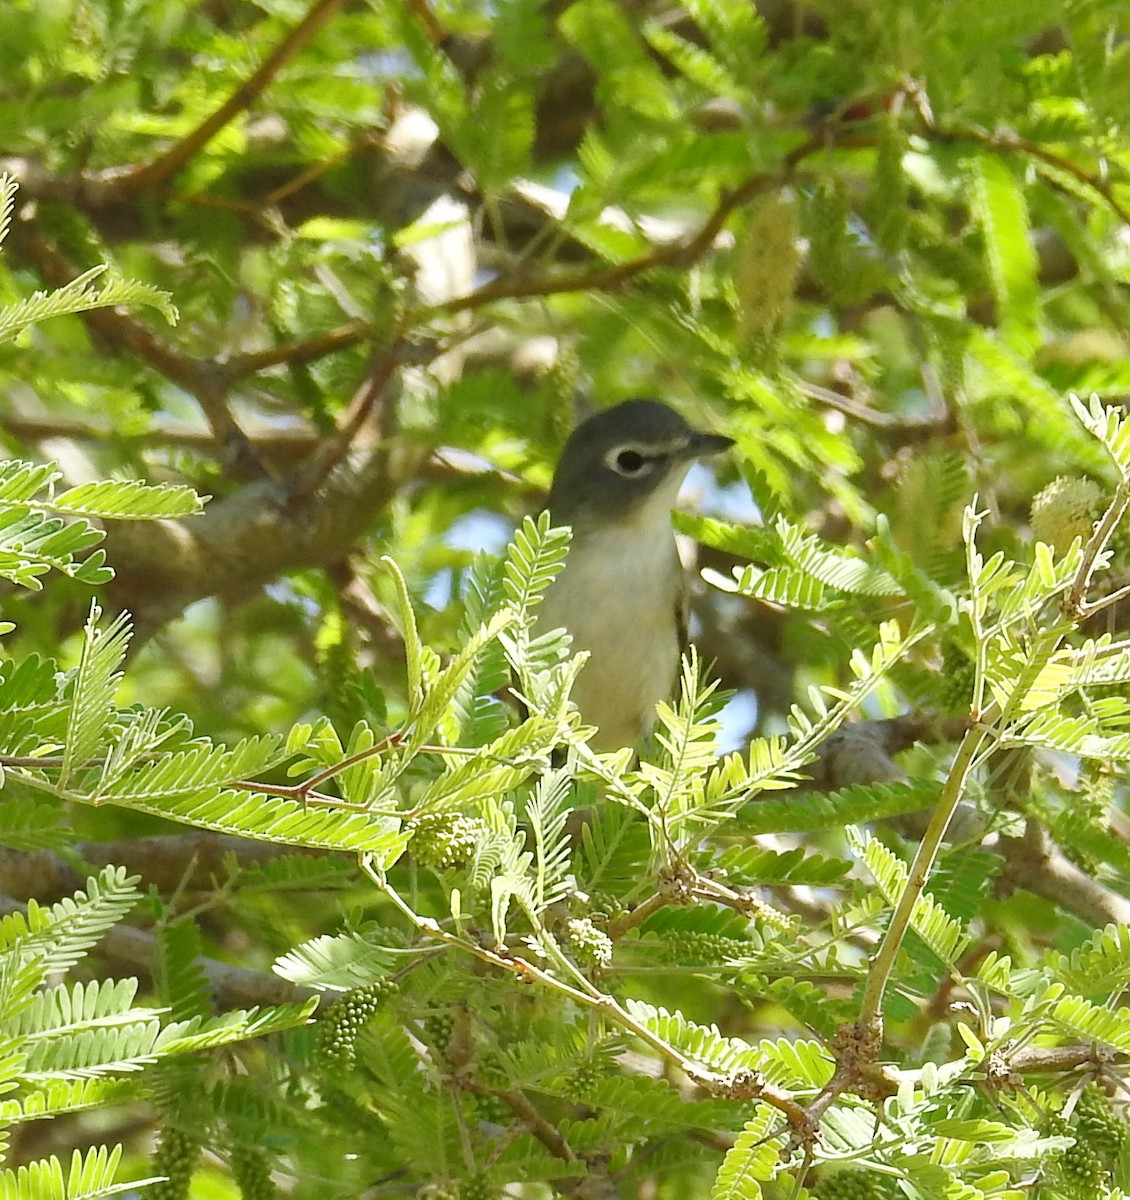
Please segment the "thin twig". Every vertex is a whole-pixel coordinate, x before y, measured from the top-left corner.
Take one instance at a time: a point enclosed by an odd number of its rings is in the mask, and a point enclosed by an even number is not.
[[[856,1028],[866,1030],[881,1028],[882,1002],[895,961],[953,814],[964,793],[967,780],[977,755],[1000,711],[992,705],[978,721],[970,726],[959,746],[942,792],[912,863],[907,882],[899,898],[878,950],[870,962]]]
[[[1117,197],[1112,183],[1100,174],[1087,169],[1040,144],[1007,129],[990,131],[966,125],[941,125],[935,118],[927,97],[917,81],[907,81],[903,89],[927,134],[934,139],[947,142],[968,141],[991,150],[1022,154],[1068,175],[1096,193],[1124,224],[1130,225],[1130,212]]]
[[[375,129],[366,129],[352,139],[347,147],[338,153],[314,163],[297,173],[294,177],[267,194],[256,207],[256,211],[277,206],[285,199],[306,187],[332,169],[343,164],[359,151],[369,149],[380,145],[380,139]]]
[[[1071,587],[1063,601],[1063,611],[1071,619],[1077,622],[1082,618],[1084,600],[1100,555],[1105,549],[1130,504],[1130,479],[1123,477],[1117,487],[1111,501],[1084,549],[1084,553]]]
[[[191,160],[214,136],[237,116],[248,109],[266,89],[284,66],[302,50],[342,4],[344,0],[315,0],[305,17],[276,46],[252,75],[246,80],[212,113],[195,128],[157,157],[145,164],[128,169],[119,175],[118,184],[123,194],[135,194],[159,188],[186,166]]]
[[[504,946],[494,950],[451,932],[435,920],[417,914],[373,865],[369,855],[361,859],[361,867],[399,910],[424,935],[441,941],[526,982],[536,982],[608,1017],[615,1023],[626,1029],[686,1074],[691,1080],[711,1093],[736,1098],[761,1099],[783,1113],[797,1136],[806,1142],[816,1134],[805,1110],[791,1095],[769,1083],[756,1073],[720,1074],[689,1058],[632,1016],[614,997],[595,988],[586,980],[584,990],[568,983],[529,960],[513,954]]]
[[[672,900],[666,892],[657,892],[627,912],[609,922],[607,929],[608,936],[614,941],[618,939],[652,915],[668,905]]]
[[[361,387],[356,393],[343,419],[335,433],[323,442],[310,458],[291,486],[291,503],[299,502],[315,493],[348,454],[357,436],[369,421],[374,409],[382,399],[397,369],[404,359],[406,348],[404,341],[398,337],[379,357]]]
[[[1079,621],[1087,621],[1098,613],[1123,601],[1130,598],[1130,585],[1126,585],[1094,602],[1085,602],[1079,605]]]
[[[416,314],[413,324],[420,324],[436,317],[470,311],[500,300],[551,296],[580,291],[615,291],[641,274],[662,267],[684,267],[697,261],[713,246],[727,219],[739,208],[765,192],[786,184],[805,157],[826,147],[826,138],[813,135],[792,150],[785,158],[781,171],[752,176],[737,187],[725,193],[695,234],[685,239],[665,244],[625,262],[595,270],[585,270],[544,277],[500,277],[470,292],[427,308]]]
[[[301,366],[343,349],[351,348],[373,335],[374,326],[367,322],[354,320],[312,337],[284,343],[263,350],[226,355],[218,361],[227,382],[231,383],[243,378],[280,365]]]

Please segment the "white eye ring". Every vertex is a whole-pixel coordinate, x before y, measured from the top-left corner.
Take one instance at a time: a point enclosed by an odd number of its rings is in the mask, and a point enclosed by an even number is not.
[[[607,466],[616,473],[626,478],[639,478],[648,474],[654,469],[655,459],[647,456],[633,445],[614,447],[607,453],[605,461]]]

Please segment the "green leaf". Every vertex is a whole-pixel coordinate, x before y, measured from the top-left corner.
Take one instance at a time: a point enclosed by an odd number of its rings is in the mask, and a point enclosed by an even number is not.
[[[9,229],[14,208],[14,199],[19,186],[16,180],[6,173],[0,173],[0,244],[4,241]]]
[[[123,611],[117,614],[105,629],[99,628],[102,610],[93,602],[83,633],[83,643],[78,667],[72,685],[60,787],[66,788],[71,775],[102,747],[112,717],[122,666],[132,630],[129,615]]]
[[[806,1091],[815,1095],[828,1084],[835,1074],[835,1063],[825,1044],[815,1040],[780,1038],[774,1040],[764,1039],[756,1045],[768,1080],[794,1091]]]
[[[422,687],[422,694],[418,703],[410,714],[406,723],[407,734],[403,742],[406,754],[412,755],[431,739],[461,689],[475,668],[484,650],[504,632],[515,624],[515,613],[510,609],[505,609],[491,616],[486,624],[466,639],[456,654],[443,669]],[[422,654],[421,663],[427,657]]]
[[[737,78],[742,78],[756,71],[767,46],[767,32],[764,21],[756,6],[744,0],[688,0],[685,7],[692,19],[707,37],[712,47],[722,60],[728,64]]]
[[[752,526],[701,514],[677,510],[672,513],[672,523],[677,531],[706,545],[739,557],[779,563],[783,557],[779,539],[773,529],[760,526]]]
[[[971,205],[984,233],[991,280],[998,307],[998,317],[1003,341],[1020,354],[1029,354],[1038,344],[1039,301],[1038,264],[1030,228],[1027,203],[1023,191],[1011,170],[999,156],[982,152],[970,160],[969,167],[972,182]]]
[[[803,571],[822,584],[835,590],[863,596],[902,596],[902,588],[887,572],[877,565],[822,545],[819,539],[787,521],[784,517],[779,517],[775,525],[785,554]]]
[[[261,773],[281,760],[279,738],[274,735],[243,739],[229,748],[201,742],[156,757],[135,762],[127,771],[101,773],[85,797],[88,801],[98,803],[107,801],[132,806],[157,807],[165,801],[204,794],[211,788]]]
[[[566,831],[566,821],[571,811],[571,771],[563,770],[542,776],[526,804],[526,815],[534,848],[532,898],[532,911],[537,916],[563,898],[576,885],[570,872],[572,843]]]
[[[916,900],[911,917],[911,927],[941,961],[949,966],[953,966],[969,945],[969,935],[961,924],[944,911],[930,895],[924,892]],[[848,829],[849,841],[864,860],[889,905],[895,905],[909,881],[909,869],[887,847],[870,835]]]
[[[750,744],[747,766],[737,754],[729,755],[708,775],[702,800],[702,810],[719,814],[753,798],[760,791],[787,787],[800,780],[802,769],[815,758],[819,748],[864,702],[870,693],[900,659],[932,629],[927,625],[902,637],[897,622],[885,621],[878,627],[879,639],[869,657],[858,649],[848,662],[856,681],[848,688],[810,689],[809,696],[812,715],[796,704],[791,708],[788,720],[791,739],[771,738],[754,739]],[[831,697],[836,703],[828,706],[825,696]]]
[[[1050,1014],[1052,1020],[1064,1027],[1069,1034],[1081,1040],[1101,1042],[1121,1053],[1130,1052],[1130,1010],[1123,1005],[1115,1010],[1093,1004],[1079,996],[1069,995],[1061,998],[1052,1006]]]
[[[643,34],[650,46],[669,61],[683,76],[708,92],[736,99],[743,99],[747,91],[734,80],[725,66],[713,55],[673,32],[658,21],[648,21],[643,28]]]
[[[424,648],[420,638],[406,581],[396,562],[387,555],[380,559],[392,579],[396,592],[407,667],[407,680],[409,705],[412,710],[417,710],[423,701],[424,681],[423,668]]]
[[[565,635],[546,630],[533,637],[531,618],[550,584],[564,566],[572,534],[568,527],[553,527],[548,511],[543,511],[535,518],[527,517],[516,531],[502,563],[501,598],[517,616],[513,626],[499,640],[526,700],[533,700],[541,681],[558,666],[566,646]]]
[[[1082,996],[1106,996],[1123,991],[1130,983],[1130,926],[1109,924],[1104,929],[1096,931],[1086,942],[1072,950],[1070,954],[1054,953],[1049,955],[1046,961],[1048,969],[1071,991]]]
[[[178,321],[178,313],[168,293],[142,283],[113,278],[97,287],[95,281],[109,269],[104,265],[90,269],[68,284],[51,292],[36,292],[28,299],[0,309],[0,342],[11,339],[30,326],[56,316],[80,313],[100,308],[139,305],[147,305],[158,309],[170,325]]]
[[[546,589],[564,566],[572,534],[568,527],[554,527],[549,511],[543,510],[536,518],[527,516],[516,530],[503,561],[502,594],[504,601],[520,614],[527,615],[543,600]]]
[[[454,759],[444,772],[430,784],[415,806],[418,812],[449,811],[464,808],[486,797],[502,795],[512,791],[533,775],[548,770],[551,752],[559,741],[558,723],[534,714],[517,728],[507,730],[492,742],[484,746],[474,755]]]
[[[21,1008],[7,1027],[12,1036],[49,1038],[63,1033],[78,1034],[86,1029],[105,1028],[153,1019],[159,1010],[132,1008],[138,985],[134,979],[64,983],[37,993],[33,1002]]]
[[[50,1079],[38,1087],[25,1089],[15,1098],[0,1099],[0,1123],[14,1124],[126,1103],[143,1097],[146,1090],[140,1077],[120,1079]]]
[[[828,858],[800,847],[789,850],[779,851],[752,845],[736,845],[728,848],[712,860],[712,867],[723,873],[727,880],[746,886],[770,884],[785,884],[799,886],[826,886],[834,884],[843,878],[852,867],[846,860]]]
[[[678,112],[670,88],[655,64],[644,51],[637,34],[624,10],[609,0],[582,0],[568,7],[558,21],[559,28],[587,61],[595,68],[600,78],[599,87],[612,111],[635,114],[648,122],[676,119]]]
[[[116,924],[131,910],[141,896],[136,887],[137,877],[128,875],[124,868],[105,867],[99,875],[89,877],[85,890],[45,908],[33,899],[28,902],[26,915],[16,912],[0,918],[0,951],[10,949],[24,956],[35,956],[43,973],[67,970],[77,962]]]
[[[1107,736],[1096,732],[1096,721],[1089,717],[1063,715],[1057,711],[1043,709],[1032,714],[1028,720],[1015,722],[1003,735],[1001,745],[1034,745],[1062,751],[1097,760],[1108,759],[1130,762],[1130,733]]]
[[[111,1150],[106,1147],[92,1147],[84,1155],[77,1149],[73,1151],[69,1168],[65,1174],[62,1163],[56,1158],[33,1161],[16,1171],[7,1169],[0,1172],[0,1200],[90,1200],[131,1191],[157,1181],[153,1179],[115,1182],[122,1152],[121,1145]]]
[[[720,590],[734,593],[787,609],[819,611],[828,607],[835,600],[827,595],[827,589],[820,582],[796,568],[786,567],[761,568],[751,564],[743,568],[734,567],[732,580],[711,569],[703,570],[702,575],[705,581]]]
[[[1096,863],[1108,864],[1123,879],[1130,878],[1130,848],[1123,839],[1107,829],[1098,827],[1088,811],[1072,807],[1064,807],[1047,814],[1046,819],[1049,830],[1057,844]]]
[[[702,787],[707,772],[716,762],[719,727],[717,715],[722,703],[716,695],[717,682],[706,683],[696,651],[693,646],[681,662],[679,703],[676,708],[662,701],[657,706],[658,723],[653,737],[664,753],[654,762],[645,759],[640,765],[640,774],[655,792],[654,810],[672,839],[683,835],[682,821],[700,807]]]
[[[1098,395],[1092,395],[1086,404],[1077,396],[1073,394],[1069,397],[1072,409],[1079,420],[1090,433],[1100,441],[1113,460],[1124,480],[1130,478],[1130,421],[1119,409],[1104,405]]]
[[[337,992],[344,992],[389,978],[395,961],[388,952],[356,933],[334,936],[324,935],[306,942],[277,959],[274,964],[275,973],[294,984]]]
[[[201,961],[204,951],[202,940],[194,920],[189,917],[164,922],[158,931],[157,977],[161,995],[172,1018],[178,1020],[208,1017],[214,1012],[215,1004]]]
[[[76,556],[89,550],[104,538],[104,533],[81,520],[65,523],[61,519],[33,511],[26,505],[7,507],[0,504],[0,576],[32,590],[39,590],[42,585],[38,578],[53,568],[89,584],[106,583],[112,576],[112,571],[104,567],[105,555],[100,550],[79,561]]]
[[[977,328],[970,333],[966,343],[970,360],[985,373],[984,387],[994,406],[994,418],[1003,423],[1005,414],[1017,410],[1008,425],[1023,419],[1026,436],[1056,455],[1072,455],[1084,470],[1102,469],[1103,456],[1071,417],[1070,409],[1063,396],[1038,374],[1026,358],[988,330]]]
[[[761,1105],[756,1116],[750,1120],[727,1153],[716,1177],[710,1194],[711,1200],[762,1200],[763,1194],[759,1181],[767,1181],[773,1178],[780,1155],[779,1148],[768,1135],[776,1122],[776,1113],[767,1105]]]
[[[635,1019],[665,1041],[676,1047],[693,1060],[716,1071],[728,1072],[745,1067],[758,1070],[761,1062],[753,1047],[740,1038],[723,1036],[715,1025],[706,1026],[689,1021],[680,1011],[672,1011],[630,998],[625,1005]]]
[[[132,480],[85,483],[67,490],[52,500],[48,506],[55,511],[67,514],[105,519],[151,520],[189,516],[200,512],[207,497],[200,497],[190,486],[148,485]]]
[[[60,479],[62,475],[55,463],[35,464],[18,460],[0,461],[0,502],[15,504],[29,500],[46,487]]]
[[[14,795],[6,797],[0,807],[0,844],[14,850],[29,852],[41,850],[59,850],[73,842],[73,834],[64,821],[60,805],[43,803],[31,797]]]

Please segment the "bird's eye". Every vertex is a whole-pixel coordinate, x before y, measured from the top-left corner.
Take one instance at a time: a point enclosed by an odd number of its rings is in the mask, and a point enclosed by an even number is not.
[[[615,455],[612,465],[617,472],[627,477],[638,475],[644,468],[647,461],[638,451],[631,449],[622,449]]]

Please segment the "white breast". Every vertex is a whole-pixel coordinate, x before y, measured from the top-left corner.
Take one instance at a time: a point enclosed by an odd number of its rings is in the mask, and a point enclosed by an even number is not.
[[[572,634],[574,651],[589,651],[590,659],[581,672],[572,693],[586,723],[599,727],[591,743],[598,751],[638,745],[654,725],[656,702],[671,697],[677,677],[680,650],[677,613],[682,591],[682,572],[665,505],[661,520],[614,523],[601,529],[575,533],[565,567],[547,593],[537,624],[542,630],[562,626]]]

